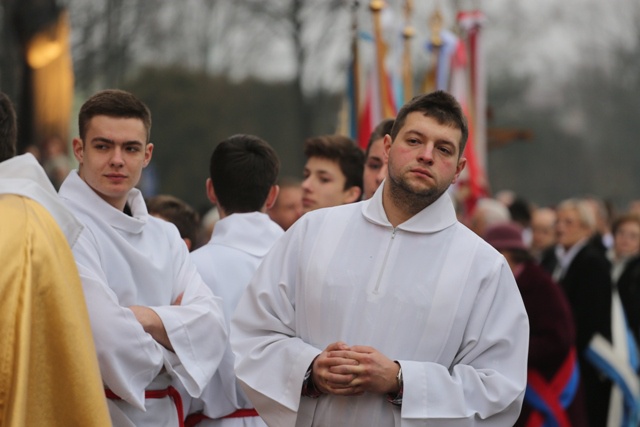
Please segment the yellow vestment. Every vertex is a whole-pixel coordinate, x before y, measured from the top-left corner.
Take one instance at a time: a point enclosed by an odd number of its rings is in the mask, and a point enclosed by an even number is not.
[[[68,243],[55,220],[43,206],[31,199],[19,195],[0,194],[0,425],[5,427],[44,426],[111,426],[84,297],[75,262]]]

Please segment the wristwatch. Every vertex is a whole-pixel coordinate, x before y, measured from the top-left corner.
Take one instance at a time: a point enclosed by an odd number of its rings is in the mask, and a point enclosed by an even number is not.
[[[393,362],[399,365],[399,370],[396,376],[396,380],[399,388],[397,393],[393,394],[387,394],[387,401],[396,406],[401,406],[403,399],[403,379],[402,368],[398,360]]]
[[[394,362],[399,365],[399,370],[396,376],[397,383],[400,391],[401,390],[403,389],[403,378],[402,369],[401,365],[397,362]]]

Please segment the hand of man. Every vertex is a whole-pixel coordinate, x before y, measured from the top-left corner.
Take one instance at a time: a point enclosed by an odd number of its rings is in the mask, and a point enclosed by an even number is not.
[[[353,346],[349,348],[333,349],[327,353],[329,375],[335,375],[344,378],[353,378],[347,383],[342,386],[344,391],[348,391],[352,394],[360,394],[367,392],[380,394],[395,393],[399,392],[399,386],[396,378],[399,371],[399,365],[374,348],[366,346]],[[350,363],[334,363],[332,362],[348,360]]]
[[[180,293],[182,294],[179,294],[175,301],[170,305],[181,305],[182,300],[184,295],[184,292]]]
[[[173,348],[169,340],[167,332],[161,319],[155,311],[148,307],[142,306],[130,306],[129,308],[133,313],[145,331],[151,335],[155,340],[169,350],[173,352]]]
[[[349,346],[342,342],[337,342],[328,345],[322,353],[316,357],[313,363],[312,372],[312,380],[314,385],[317,390],[325,393],[340,395],[355,395],[363,393],[354,389],[350,384],[354,380],[355,376],[351,373],[345,374],[338,372],[333,372],[338,367],[351,365],[355,366],[357,362],[352,359],[342,357],[330,356],[334,351],[349,351]]]
[[[315,360],[312,368],[314,385],[320,392],[346,396],[358,395],[368,392],[382,394],[399,392],[399,387],[396,379],[399,369],[399,365],[374,348],[366,346],[356,346],[350,347],[341,341],[329,345]]]

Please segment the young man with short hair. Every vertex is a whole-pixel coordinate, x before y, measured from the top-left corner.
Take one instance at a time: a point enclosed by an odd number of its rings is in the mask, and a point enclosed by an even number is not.
[[[277,177],[279,170],[279,160],[273,148],[263,140],[253,135],[234,135],[218,144],[212,154],[210,164],[210,177],[206,181],[207,196],[217,206],[222,218],[217,222],[210,240],[207,244],[192,253],[192,258],[204,280],[214,293],[222,297],[226,316],[230,319],[239,299],[261,261],[276,240],[284,233],[280,226],[271,220],[265,212],[272,206],[278,195]],[[227,345],[225,356],[213,379],[200,398],[192,401],[189,410],[192,414],[188,420],[188,425],[194,426],[199,419],[199,427],[218,426],[224,420],[225,427],[238,426],[266,426],[236,382],[234,371],[234,358],[230,345]]]
[[[339,135],[325,135],[310,138],[305,141],[304,148],[304,153],[307,159],[303,172],[304,180],[302,184],[303,194],[303,213],[321,208],[335,206],[359,201],[362,194],[363,185],[362,180],[364,161],[364,154],[351,138]]]
[[[457,179],[467,160],[462,155],[467,137],[466,122],[458,102],[443,91],[413,98],[398,114],[391,135],[385,135],[384,145],[388,160],[388,176],[381,189],[368,201],[309,212],[271,248],[239,303],[232,321],[231,339],[236,358],[236,376],[267,424],[280,427],[299,426],[405,427],[422,426],[512,426],[520,411],[527,381],[528,320],[515,280],[503,256],[458,221],[447,188]]]
[[[143,168],[149,164],[154,146],[150,142],[151,115],[146,105],[130,93],[119,90],[103,90],[90,97],[82,106],[79,115],[79,137],[73,140],[73,151],[80,166],[63,181],[59,195],[85,227],[73,249],[82,281],[110,413],[115,426],[181,426],[183,415],[180,396],[171,383],[177,383],[193,396],[200,395],[222,359],[227,332],[220,299],[214,296],[201,279],[175,226],[148,214],[142,194],[135,188]]]

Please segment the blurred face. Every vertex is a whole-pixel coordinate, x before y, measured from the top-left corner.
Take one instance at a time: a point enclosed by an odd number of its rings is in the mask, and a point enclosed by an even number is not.
[[[363,175],[364,193],[363,199],[367,199],[371,198],[386,176],[387,172],[387,159],[384,150],[384,138],[375,140],[370,147],[368,155],[365,162]]]
[[[556,241],[556,233],[555,229],[556,217],[554,210],[544,208],[533,212],[531,220],[532,239],[531,244],[532,249],[537,250],[543,250],[554,245]]]
[[[340,205],[356,201],[360,195],[359,187],[352,187],[345,190],[346,178],[342,172],[337,161],[316,157],[312,157],[308,159],[304,169],[304,180],[302,184],[303,196],[302,201],[304,213],[320,208]]]
[[[268,210],[268,214],[272,220],[281,226],[286,231],[302,214],[302,187],[283,187],[280,190],[275,203],[272,208]]]
[[[630,213],[633,213],[637,215],[640,215],[640,200],[634,200],[629,203],[627,211]]]
[[[103,200],[120,210],[124,209],[128,193],[138,182],[143,168],[147,166],[152,156],[153,144],[146,143],[147,133],[142,121],[134,118],[116,118],[105,116],[95,116],[88,123],[84,142],[77,137],[73,142],[74,154],[79,163],[79,175]]]
[[[578,212],[572,208],[566,208],[558,211],[557,214],[556,233],[557,237],[557,242],[566,249],[569,249],[577,243],[591,235],[591,230],[586,225],[581,222]]]
[[[388,173],[390,188],[412,199],[433,202],[456,180],[466,164],[466,159],[459,158],[461,133],[459,129],[438,123],[435,119],[426,116],[420,112],[413,112],[407,115],[404,125],[392,143],[389,135],[385,136],[385,148],[388,158]]]
[[[476,206],[471,215],[468,222],[468,227],[473,231],[479,236],[484,236],[487,225],[486,214],[481,207]]]
[[[640,251],[640,223],[633,221],[628,221],[621,224],[616,231],[614,238],[614,249],[617,257],[627,257],[637,255]]]

